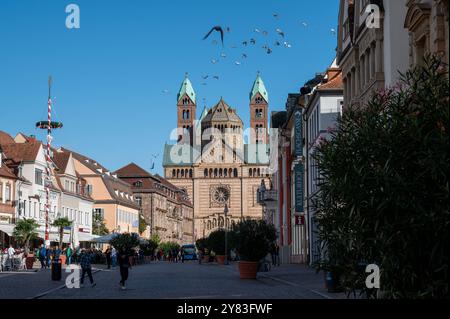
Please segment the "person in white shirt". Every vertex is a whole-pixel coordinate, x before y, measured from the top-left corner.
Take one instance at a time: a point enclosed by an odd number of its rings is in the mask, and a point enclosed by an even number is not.
[[[7,251],[8,257],[9,262],[10,260],[10,263],[11,271],[14,267],[14,256],[16,252],[12,245],[11,244]]]
[[[113,268],[117,266],[117,252],[115,248],[113,247],[112,246],[111,252],[112,266]]]

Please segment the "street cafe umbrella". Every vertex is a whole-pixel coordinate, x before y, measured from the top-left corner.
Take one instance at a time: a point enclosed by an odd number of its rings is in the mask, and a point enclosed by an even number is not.
[[[108,244],[112,239],[118,235],[119,234],[107,234],[109,235],[102,236],[94,239],[93,242],[99,243],[103,243]]]

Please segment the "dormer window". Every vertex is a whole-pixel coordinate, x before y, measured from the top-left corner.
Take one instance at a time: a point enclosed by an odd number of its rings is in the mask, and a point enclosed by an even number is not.
[[[144,185],[143,184],[142,181],[138,181],[134,183],[134,186],[140,188]]]

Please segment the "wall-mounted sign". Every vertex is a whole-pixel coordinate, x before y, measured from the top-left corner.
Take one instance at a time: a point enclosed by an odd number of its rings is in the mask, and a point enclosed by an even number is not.
[[[295,225],[298,226],[304,226],[305,224],[305,216],[303,215],[296,215],[295,218]]]
[[[294,168],[295,193],[295,212],[298,213],[303,213],[304,211],[304,169],[303,164],[297,164]]]
[[[302,122],[303,120],[302,112],[303,111],[299,110],[295,112],[294,117],[294,144],[295,148],[294,153],[296,157],[304,156],[303,155],[303,130],[302,132],[303,124]]]

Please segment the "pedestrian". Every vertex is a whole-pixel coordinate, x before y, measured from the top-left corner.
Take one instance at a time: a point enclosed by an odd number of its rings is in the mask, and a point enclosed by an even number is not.
[[[181,259],[182,263],[184,263],[184,258],[185,254],[184,249],[181,249],[180,251]]]
[[[276,261],[278,268],[280,265],[280,258],[279,254],[280,248],[278,244],[277,244],[275,249]]]
[[[197,256],[198,260],[198,263],[201,264],[202,262],[203,255],[203,251],[202,250],[198,250]]]
[[[83,288],[84,286],[84,280],[86,273],[88,276],[92,287],[96,286],[96,284],[93,279],[92,272],[92,268],[91,264],[93,257],[91,250],[87,250],[83,249],[79,258],[80,264],[82,271],[82,273],[80,281],[80,287]]]
[[[46,251],[47,251],[44,245],[41,245],[41,247],[39,251],[39,260],[41,264],[41,269],[45,269],[47,268],[46,263],[47,258],[46,255]]]
[[[46,265],[48,269],[50,266],[51,254],[51,250],[49,246],[46,246],[46,254],[45,252],[46,258]]]
[[[71,264],[73,252],[71,246],[71,244],[69,243],[65,251],[66,259],[66,265],[70,266]]]
[[[113,246],[111,249],[111,256],[112,266],[114,269],[117,265],[117,251]]]
[[[111,267],[111,251],[110,247],[108,247],[105,252],[106,259],[107,265],[107,269],[110,269]]]
[[[128,253],[126,252],[124,248],[119,249],[118,257],[118,264],[119,262],[121,280],[120,281],[120,287],[122,290],[126,290],[126,286],[125,284],[128,279],[129,274],[129,270],[131,267],[129,257],[130,257]]]
[[[54,261],[58,261],[60,259],[61,251],[62,250],[60,250],[58,245],[57,245],[53,248],[52,253],[52,260]]]
[[[7,251],[8,257],[8,259],[10,263],[11,270],[13,270],[14,266],[14,257],[16,252],[12,245],[11,243]]]

